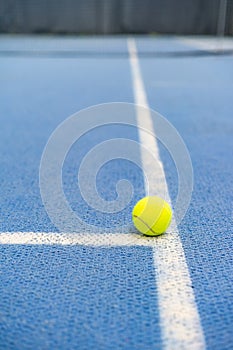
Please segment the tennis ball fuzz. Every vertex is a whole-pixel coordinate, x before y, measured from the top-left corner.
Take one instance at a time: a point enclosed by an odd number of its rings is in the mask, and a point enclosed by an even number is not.
[[[166,201],[161,198],[157,196],[149,196],[145,197],[138,201],[133,210],[132,215],[132,219],[135,226],[140,232],[146,235],[151,236],[156,236],[164,233],[169,226],[171,221],[172,215],[172,211],[170,205]]]

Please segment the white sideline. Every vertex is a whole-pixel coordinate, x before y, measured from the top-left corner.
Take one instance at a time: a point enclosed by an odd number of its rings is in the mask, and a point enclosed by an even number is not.
[[[164,349],[173,350],[189,349],[196,350],[205,349],[205,341],[192,287],[192,283],[190,277],[182,245],[176,223],[173,221],[170,233],[165,235],[166,239],[163,238],[152,241],[154,254],[154,260],[160,317],[161,330]],[[137,108],[137,122],[139,129],[139,136],[141,143],[157,157],[159,166],[155,169],[149,175],[150,186],[153,185],[154,194],[158,194],[157,184],[159,183],[159,193],[163,193],[164,197],[169,199],[169,195],[163,166],[160,160],[157,142],[155,138],[141,129],[140,125],[156,135],[149,111],[144,113],[143,109]],[[128,45],[134,90],[135,104],[148,107],[147,98],[140,70],[135,40],[132,38],[128,38]],[[141,156],[143,169],[145,169],[148,177],[148,156],[143,147],[141,147]]]

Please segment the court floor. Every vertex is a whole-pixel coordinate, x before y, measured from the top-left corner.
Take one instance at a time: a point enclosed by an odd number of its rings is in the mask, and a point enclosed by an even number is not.
[[[233,164],[232,160],[233,138],[232,100],[233,82],[233,38],[150,36],[112,37],[36,36],[0,35],[0,179],[1,183],[0,206],[0,296],[0,349],[7,349],[156,349],[233,349],[233,270],[232,247]],[[171,123],[184,141],[192,163],[193,175],[193,189],[192,198],[185,216],[181,222],[174,221],[167,233],[160,237],[146,238],[136,232],[131,221],[132,208],[147,192],[146,174],[153,193],[163,193],[175,211],[181,178],[172,152],[178,156],[179,139],[169,142],[170,150],[161,141],[167,137],[160,130],[152,111],[157,111]],[[86,192],[80,188],[78,173],[87,155],[93,162],[85,173],[84,184]],[[187,158],[182,160],[184,177],[189,173]],[[68,128],[65,123],[72,114],[76,122]],[[62,166],[57,173],[53,173],[53,162]],[[46,167],[42,167],[42,154],[48,156]],[[59,185],[65,197],[56,197]],[[49,145],[52,134],[58,143]],[[117,187],[120,183],[125,186],[122,191]],[[80,138],[71,142],[80,131]],[[102,162],[98,169],[97,160]]]

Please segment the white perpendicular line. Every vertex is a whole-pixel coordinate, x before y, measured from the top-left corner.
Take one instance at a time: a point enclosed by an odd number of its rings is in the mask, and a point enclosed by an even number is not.
[[[78,245],[107,247],[118,246],[153,246],[153,239],[138,234],[108,233],[110,234],[102,233],[65,233],[43,232],[2,232],[0,235],[0,244],[3,245]]]
[[[162,339],[164,349],[175,350],[188,349],[197,350],[206,348],[203,331],[195,299],[190,276],[178,230],[175,220],[174,219],[168,233],[152,241],[155,271],[159,308]],[[142,108],[138,107],[136,113],[140,143],[152,152],[158,159],[158,165],[157,169],[151,169],[148,176],[148,156],[145,147],[141,147],[141,154],[142,166],[147,176],[147,180],[150,181],[150,188],[155,195],[163,194],[163,197],[170,199],[163,166],[160,160],[159,152],[156,137],[151,136],[140,127],[146,129],[151,133],[156,135],[149,109],[145,112]],[[128,47],[132,76],[135,101],[136,105],[141,105],[148,108],[148,104],[140,68],[137,52],[136,41],[132,38],[128,38]],[[160,184],[159,190],[156,188],[158,183]]]

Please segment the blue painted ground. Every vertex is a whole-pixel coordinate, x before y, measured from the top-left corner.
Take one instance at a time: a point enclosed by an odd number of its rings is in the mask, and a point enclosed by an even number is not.
[[[0,349],[107,349],[161,349],[161,341],[157,303],[157,295],[151,249],[144,247],[107,248],[28,246],[1,246],[0,309]],[[148,58],[140,58],[143,77],[150,105],[168,118],[176,127],[187,144],[193,161],[195,180],[194,195],[188,214],[179,228],[194,288],[208,349],[231,349],[233,345],[232,330],[233,321],[232,254],[232,160],[233,135],[232,108],[232,57],[172,58]],[[77,42],[74,38],[60,39],[47,38],[29,39],[2,37],[0,41],[0,118],[1,122],[0,135],[1,163],[0,232],[11,231],[56,232],[45,211],[41,201],[38,183],[38,171],[41,154],[48,138],[57,125],[76,111],[95,104],[114,101],[133,102],[133,95],[129,61],[127,57],[97,57],[56,58],[46,57],[29,57],[26,53],[20,57],[7,57],[6,50],[60,50],[83,51],[107,50],[127,53],[126,39],[81,39]],[[117,127],[98,131],[93,135],[85,135],[80,144],[75,145],[68,156],[64,171],[64,189],[74,208],[86,217],[100,222],[106,227],[115,226],[111,217],[91,216],[88,207],[80,205],[79,194],[75,187],[76,172],[80,159],[75,157],[75,148],[81,148],[83,153],[103,139],[122,136],[137,140],[138,136],[134,129]],[[137,190],[133,201],[144,194],[142,174],[131,162],[116,160],[106,166],[98,184],[100,191],[105,199],[113,199],[115,195],[114,184],[120,177],[128,178]],[[186,46],[171,39],[149,39],[137,38],[139,51],[166,51],[187,50]],[[175,168],[165,150],[161,147],[161,154],[164,164],[171,197],[175,198],[176,191]],[[115,220],[129,220],[132,201],[124,213]]]
[[[88,247],[18,246],[1,247],[1,261],[2,269],[0,290],[1,296],[1,318],[0,339],[1,349],[109,349],[136,349],[140,347],[145,349],[156,348],[161,343],[158,325],[158,316],[156,298],[156,291],[154,287],[154,270],[151,249],[139,247],[92,248]]]

